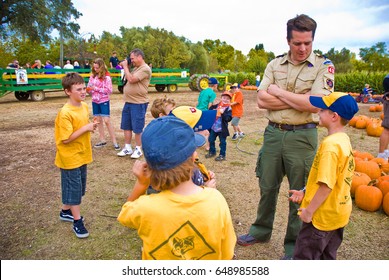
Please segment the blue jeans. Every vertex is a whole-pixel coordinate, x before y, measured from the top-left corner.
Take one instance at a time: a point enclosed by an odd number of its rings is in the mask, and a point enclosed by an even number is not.
[[[224,157],[226,156],[226,145],[227,147],[226,137],[221,136],[221,132],[216,133],[212,129],[208,138],[210,145],[209,153],[212,154],[216,154],[215,141],[217,137],[219,137],[220,143],[219,145],[220,149],[220,155]]]

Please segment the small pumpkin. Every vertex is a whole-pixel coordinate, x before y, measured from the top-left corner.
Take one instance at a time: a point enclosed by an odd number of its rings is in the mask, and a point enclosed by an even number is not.
[[[350,188],[351,197],[354,198],[355,196],[355,192],[358,186],[359,187],[361,185],[368,185],[371,180],[371,179],[367,174],[360,172],[354,172],[354,174],[352,179],[351,190]]]
[[[382,193],[378,188],[374,186],[365,185],[361,185],[356,189],[355,194],[355,202],[356,204],[360,209],[368,211],[373,212],[377,211],[381,206],[383,198]]]
[[[388,192],[389,194],[389,181],[385,180],[383,180],[379,182],[376,185],[381,191],[384,197]]]

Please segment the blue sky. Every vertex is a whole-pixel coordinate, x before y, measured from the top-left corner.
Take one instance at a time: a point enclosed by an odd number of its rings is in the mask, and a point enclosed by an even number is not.
[[[103,1],[89,0],[73,0],[75,8],[84,15],[76,22],[81,26],[80,33],[85,34],[90,32],[99,37],[104,30],[114,34],[120,35],[119,28],[123,26],[128,28],[149,26],[173,32],[176,36],[182,36],[194,43],[208,39],[224,41],[246,55],[256,44],[263,43],[266,51],[271,51],[278,55],[288,50],[286,38],[286,21],[298,14],[304,13],[315,19],[318,25],[314,43],[314,49],[319,49],[325,52],[333,47],[339,51],[344,47],[358,54],[360,48],[370,47],[378,42],[386,42],[389,49],[389,0],[293,0],[272,0],[268,1],[252,0],[234,0],[214,1],[198,0],[194,1],[170,0],[150,0],[142,1],[120,0]]]

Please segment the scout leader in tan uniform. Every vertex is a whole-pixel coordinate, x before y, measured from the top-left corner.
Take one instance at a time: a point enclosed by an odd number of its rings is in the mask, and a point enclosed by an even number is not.
[[[151,77],[151,70],[144,60],[144,54],[142,50],[138,49],[133,49],[130,54],[131,63],[134,67],[131,72],[127,60],[123,60],[122,64],[127,82],[123,89],[123,99],[125,103],[123,109],[122,113],[121,128],[124,132],[125,142],[125,147],[117,155],[123,157],[127,155],[131,155],[131,158],[137,159],[143,154],[141,150],[141,136],[145,123],[145,116],[149,101],[148,96],[148,88]],[[135,135],[135,142],[136,146],[134,150],[132,150],[131,143],[133,131]]]
[[[317,55],[312,52],[312,48],[316,27],[316,21],[305,15],[299,15],[287,22],[287,41],[290,48],[288,54],[277,57],[267,65],[262,81],[258,89],[257,101],[259,108],[267,109],[267,117],[269,122],[264,134],[264,143],[259,153],[256,170],[256,174],[259,179],[260,191],[261,195],[257,211],[257,218],[250,228],[249,233],[239,236],[238,245],[247,246],[257,243],[269,241],[271,237],[277,201],[281,183],[286,174],[289,182],[289,188],[299,190],[305,185],[312,162],[317,148],[318,137],[314,115],[318,110],[309,103],[309,95],[328,95],[333,91],[335,68],[331,61],[322,56]],[[297,214],[298,205],[289,201],[289,210],[287,230],[284,240],[285,255],[281,259],[291,259],[295,243],[301,224]]]

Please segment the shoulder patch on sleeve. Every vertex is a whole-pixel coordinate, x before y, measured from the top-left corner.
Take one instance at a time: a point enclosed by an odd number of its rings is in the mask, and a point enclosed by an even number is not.
[[[275,57],[278,58],[283,57],[287,54],[286,53],[282,54]]]

